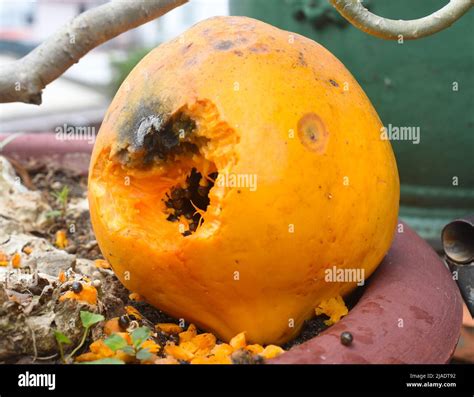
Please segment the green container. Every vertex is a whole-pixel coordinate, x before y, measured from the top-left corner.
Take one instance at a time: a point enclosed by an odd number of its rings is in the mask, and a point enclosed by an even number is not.
[[[287,30],[299,33],[320,43],[340,59],[355,77],[368,95],[386,127],[396,131],[396,127],[410,127],[411,140],[391,140],[396,155],[401,181],[401,203],[400,216],[422,236],[438,249],[441,229],[451,219],[474,212],[474,36],[471,31],[474,24],[474,11],[469,12],[447,30],[419,40],[402,42],[381,40],[360,31],[347,22],[324,0],[230,0],[230,15],[244,15],[258,19]],[[416,1],[412,0],[367,0],[363,2],[374,14],[393,19],[411,19],[423,17],[444,6],[445,0]],[[417,131],[419,131],[419,143],[415,143]]]

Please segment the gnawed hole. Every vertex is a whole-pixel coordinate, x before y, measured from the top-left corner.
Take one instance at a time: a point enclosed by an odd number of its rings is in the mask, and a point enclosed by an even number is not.
[[[202,174],[197,171],[196,168],[192,168],[190,175],[186,179],[184,186],[177,186],[171,189],[165,196],[163,200],[166,206],[167,220],[171,222],[179,222],[186,225],[186,229],[181,233],[184,237],[191,235],[205,221],[201,214],[206,211],[210,201],[209,197],[209,193],[218,175],[217,172],[212,173],[203,178]]]
[[[105,158],[116,183],[110,183],[109,190],[122,185],[123,178],[131,182],[127,187],[126,195],[116,194],[114,203],[123,207],[113,215],[115,220],[112,226],[116,229],[129,230],[129,225],[140,219],[146,219],[150,222],[138,222],[135,230],[141,229],[146,237],[151,231],[159,237],[160,244],[165,239],[170,246],[183,240],[174,238],[168,242],[169,232],[176,227],[177,231],[186,237],[197,231],[200,238],[212,235],[220,226],[219,216],[223,210],[218,204],[225,195],[225,187],[213,186],[219,172],[229,172],[239,159],[234,147],[241,141],[237,131],[221,119],[216,107],[210,100],[200,100],[189,105],[185,105],[171,115],[150,114],[141,116],[135,125],[133,134],[127,135],[129,139],[115,142]],[[128,198],[133,199],[133,206],[128,202]]]

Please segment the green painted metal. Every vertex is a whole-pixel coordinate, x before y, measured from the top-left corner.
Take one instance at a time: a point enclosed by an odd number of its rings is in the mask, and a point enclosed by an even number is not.
[[[437,34],[420,40],[402,42],[381,40],[359,31],[340,17],[325,0],[230,0],[231,14],[250,16],[311,38],[325,46],[342,61],[360,83],[373,103],[386,127],[411,127],[411,132],[416,133],[419,126],[419,144],[411,140],[391,140],[396,155],[401,179],[401,217],[421,235],[435,245],[439,244],[440,229],[453,218],[474,212],[474,36],[471,31],[474,24],[474,10],[468,13],[448,29]],[[373,13],[392,19],[411,19],[425,16],[445,5],[447,0],[428,0],[424,1],[404,0],[372,0],[364,2]]]

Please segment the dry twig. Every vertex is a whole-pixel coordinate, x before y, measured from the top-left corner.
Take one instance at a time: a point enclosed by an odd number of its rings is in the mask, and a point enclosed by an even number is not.
[[[92,49],[124,32],[150,21],[187,2],[189,0],[116,0],[83,13],[71,21],[24,57],[2,66],[0,73],[0,103],[13,102],[23,102],[41,105],[42,90]]]

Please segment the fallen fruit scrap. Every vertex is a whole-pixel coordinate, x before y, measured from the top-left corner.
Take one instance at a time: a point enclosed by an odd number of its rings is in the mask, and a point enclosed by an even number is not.
[[[185,331],[180,325],[173,323],[159,323],[152,327],[150,322],[144,318],[134,306],[125,306],[123,315],[110,319],[104,323],[102,331],[105,337],[96,339],[89,345],[89,351],[78,356],[69,358],[79,363],[111,364],[130,363],[159,364],[177,364],[181,363],[202,364],[263,363],[264,360],[276,357],[285,351],[280,347],[273,345],[263,346],[256,344],[247,344],[245,332],[238,334],[227,343],[219,342],[212,333],[199,333],[196,327],[191,323]],[[86,277],[83,281],[74,281],[77,277],[71,276],[66,280],[63,272],[59,278],[64,283],[69,283],[70,288],[59,297],[59,303],[68,299],[75,300],[96,307],[98,292],[90,283]],[[56,331],[56,337],[62,353],[64,343],[71,344],[70,340],[62,333]],[[95,265],[101,269],[108,268],[102,260],[96,260]],[[105,319],[101,316],[96,319],[101,321]],[[90,312],[81,312],[81,316],[85,314]]]
[[[89,347],[90,351],[75,357],[75,362],[104,363],[178,364],[183,363],[202,364],[263,363],[264,359],[268,359],[276,357],[284,352],[282,348],[274,345],[262,346],[257,344],[247,345],[244,332],[231,339],[229,343],[216,343],[216,337],[210,333],[198,333],[196,327],[191,323],[186,331],[177,324],[169,323],[160,323],[155,326],[155,332],[146,327],[138,327],[137,319],[131,320],[124,316],[107,321],[104,327],[106,338],[95,340]]]

